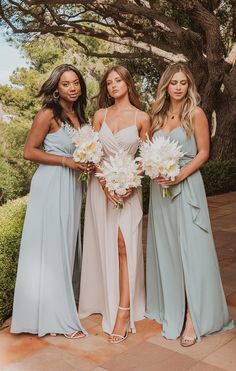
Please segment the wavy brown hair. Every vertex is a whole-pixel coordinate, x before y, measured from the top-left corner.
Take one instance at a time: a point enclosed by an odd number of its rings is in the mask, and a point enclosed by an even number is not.
[[[130,103],[137,108],[141,108],[141,103],[139,97],[139,95],[137,91],[132,77],[130,73],[124,66],[120,65],[116,65],[116,66],[111,67],[105,74],[102,79],[100,85],[100,90],[97,96],[98,98],[98,107],[101,108],[106,108],[113,105],[115,102],[114,98],[110,97],[107,88],[107,79],[109,75],[112,71],[115,71],[127,85],[128,87],[128,92]]]
[[[152,121],[151,132],[152,134],[163,127],[168,109],[169,111],[170,101],[169,96],[167,90],[170,83],[175,73],[182,72],[184,73],[187,79],[188,83],[188,90],[183,102],[182,109],[180,113],[180,117],[181,125],[184,129],[188,138],[193,132],[192,117],[192,113],[195,108],[200,102],[200,96],[197,91],[193,76],[187,65],[183,63],[174,63],[176,64],[169,65],[162,75],[158,85],[156,101],[154,103],[152,109]]]

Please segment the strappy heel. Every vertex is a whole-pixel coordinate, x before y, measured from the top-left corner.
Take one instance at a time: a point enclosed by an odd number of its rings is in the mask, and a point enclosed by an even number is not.
[[[109,342],[112,344],[117,344],[122,342],[128,338],[128,334],[130,327],[130,321],[129,319],[127,326],[125,334],[123,335],[113,333],[110,335]],[[125,308],[125,307],[118,306],[118,309],[125,311],[128,310],[126,311],[130,310],[130,307]]]
[[[76,331],[70,334],[64,334],[64,336],[68,339],[78,339],[82,338],[86,336],[82,331]]]
[[[182,335],[180,338],[180,345],[183,347],[188,347],[192,346],[196,343],[197,339],[196,333],[195,336]],[[191,316],[189,311],[187,311],[186,316],[186,320],[185,325],[186,327],[186,323],[190,318],[191,324],[193,328],[194,329]]]
[[[195,344],[197,339],[196,337],[182,336],[181,335],[180,341],[180,345],[183,347],[189,347]]]
[[[76,331],[70,334],[64,334],[62,335],[68,339],[77,339],[82,338],[86,336],[82,331]],[[57,333],[50,333],[50,336],[55,337],[57,336]]]

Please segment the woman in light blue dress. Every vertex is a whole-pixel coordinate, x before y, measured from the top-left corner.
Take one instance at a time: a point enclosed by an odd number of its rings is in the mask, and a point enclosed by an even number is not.
[[[165,136],[177,141],[182,146],[182,150],[185,154],[180,163],[181,171],[174,181],[158,178],[152,181],[151,188],[148,230],[147,253],[147,317],[154,319],[163,325],[162,335],[168,339],[176,339],[182,334],[180,340],[181,346],[191,346],[204,335],[233,328],[233,324],[230,320],[223,290],[212,234],[203,182],[199,169],[209,156],[209,135],[207,119],[201,108],[197,107],[199,97],[191,73],[185,64],[175,64],[168,67],[162,76],[157,90],[157,99],[153,106],[153,120],[152,131],[153,137]],[[171,187],[172,194],[171,198],[162,198],[161,187]]]
[[[74,162],[72,155],[75,147],[72,141],[72,135],[85,121],[84,109],[86,105],[86,88],[85,83],[80,73],[74,66],[64,64],[57,67],[42,87],[39,94],[43,96],[43,107],[36,116],[29,134],[24,151],[24,157],[40,164],[32,180],[22,237],[15,290],[11,332],[16,333],[26,332],[43,336],[47,334],[63,334],[67,337],[72,338],[84,337],[86,332],[81,326],[78,316],[73,289],[72,280],[75,257],[80,255],[80,214],[82,194],[81,184],[78,180],[79,170],[85,170],[85,166],[79,163]]]

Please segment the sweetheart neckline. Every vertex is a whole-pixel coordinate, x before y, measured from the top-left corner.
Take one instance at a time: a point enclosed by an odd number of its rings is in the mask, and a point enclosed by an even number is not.
[[[138,133],[138,130],[136,124],[133,124],[125,128],[120,129],[118,132],[114,133],[112,132],[110,128],[106,122],[107,121],[103,121],[102,125],[102,127],[104,123],[110,132],[114,137],[118,134],[126,129],[131,129],[129,128],[135,127],[135,128]]]
[[[158,130],[161,131],[163,131],[161,132],[167,135],[170,134],[174,131],[180,128],[182,128],[182,126],[178,126],[174,128],[170,131],[168,132],[166,132],[162,129]]]

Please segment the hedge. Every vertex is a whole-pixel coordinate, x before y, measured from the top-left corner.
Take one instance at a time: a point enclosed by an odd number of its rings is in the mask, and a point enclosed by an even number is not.
[[[13,201],[10,201],[6,204],[0,207],[0,326],[2,325],[3,321],[9,317],[12,309],[15,280],[17,268],[18,256],[25,211],[27,196]]]

